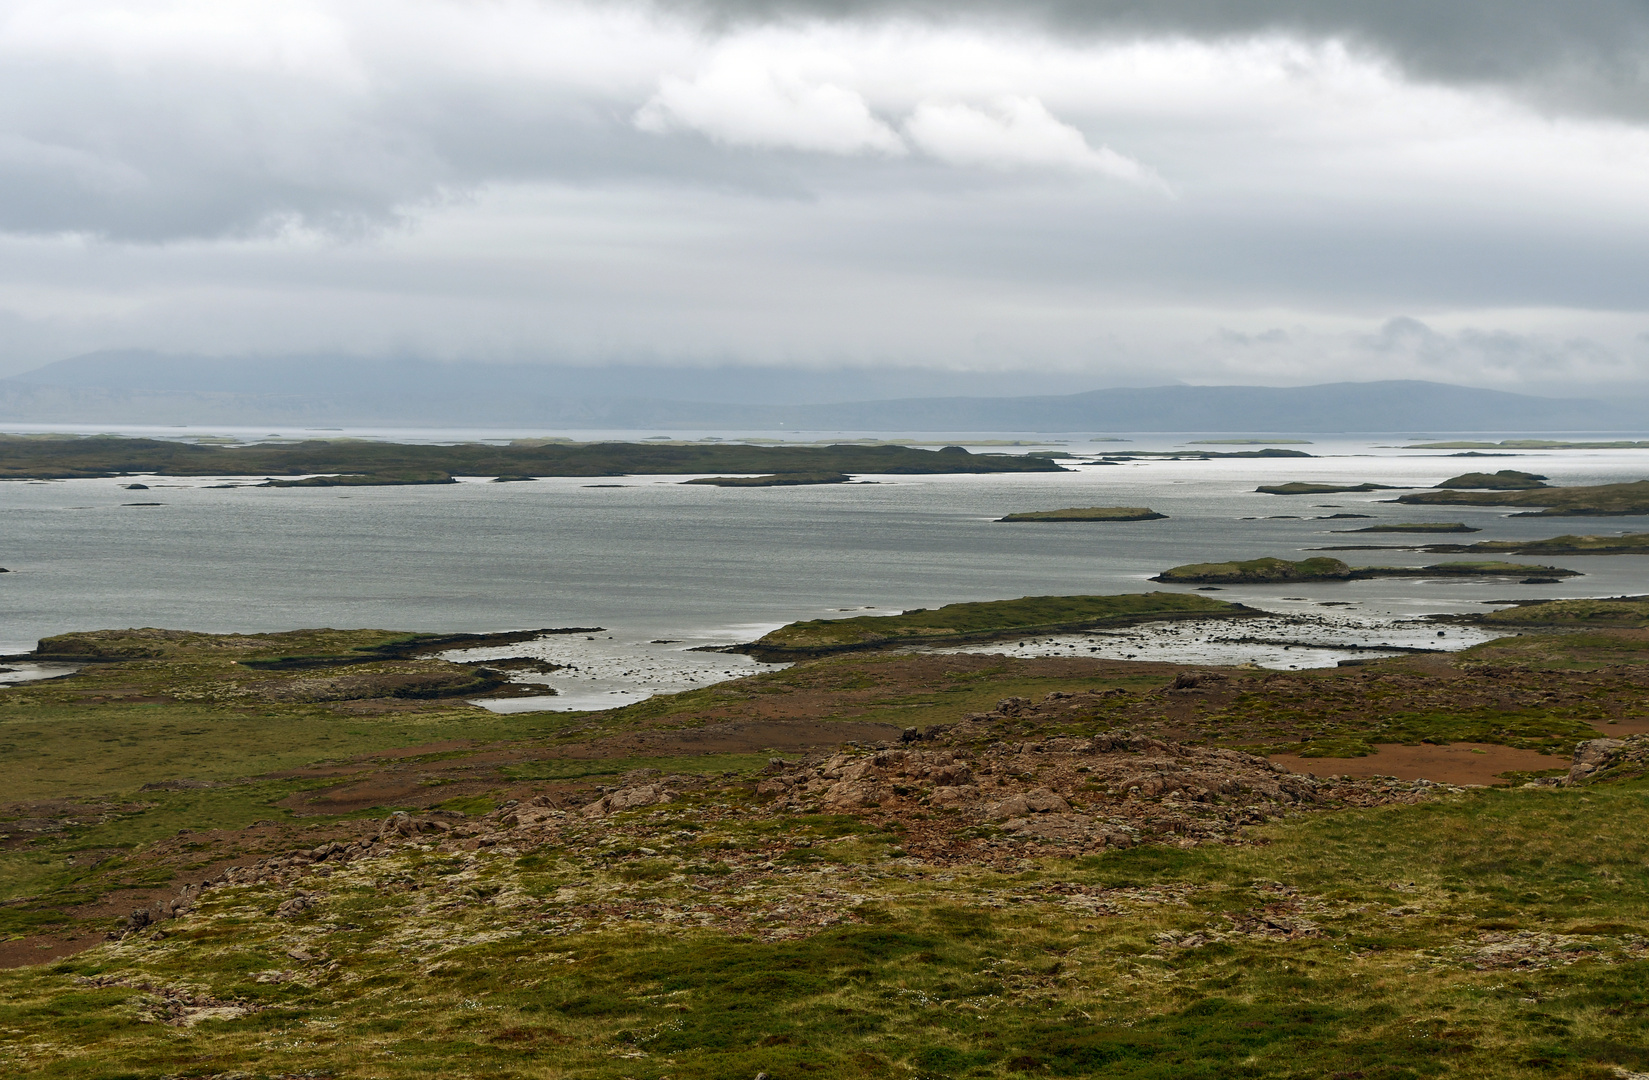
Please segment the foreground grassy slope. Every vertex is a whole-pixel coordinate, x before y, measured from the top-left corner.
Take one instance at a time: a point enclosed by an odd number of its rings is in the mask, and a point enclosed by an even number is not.
[[[1148,847],[1080,859],[1036,858],[1011,871],[925,867],[900,858],[898,833],[845,817],[806,816],[775,822],[683,803],[625,820],[555,850],[416,851],[352,866],[305,886],[315,901],[294,917],[271,916],[283,894],[254,885],[216,890],[164,935],[143,934],[60,964],[0,974],[1,1065],[9,1075],[70,1078],[248,1075],[716,1078],[733,1076],[926,1077],[1589,1077],[1649,1069],[1649,966],[1642,943],[1649,921],[1644,783],[1570,791],[1491,791],[1449,796],[1421,805],[1333,813],[1253,830],[1260,846]],[[698,888],[721,875],[747,882],[739,931],[697,926]],[[757,858],[788,871],[762,875]]]
[[[283,885],[276,873],[205,891],[191,914],[58,961],[0,972],[0,1075],[57,1078],[256,1076],[642,1078],[799,1077],[1585,1077],[1649,1070],[1649,787],[1644,783],[1460,791],[1255,820],[1231,846],[1175,839],[1080,856],[988,826],[963,829],[938,801],[842,812],[776,809],[761,787],[770,753],[704,752],[741,731],[750,750],[775,745],[787,729],[935,726],[987,711],[998,716],[973,750],[1125,731],[1215,745],[1358,753],[1354,742],[1470,740],[1561,749],[1647,715],[1649,636],[1632,628],[1507,638],[1463,653],[1308,672],[1212,671],[1182,690],[1173,665],[854,653],[602,714],[498,717],[455,702],[378,697],[305,702],[219,690],[311,678],[317,669],[245,670],[213,636],[163,638],[169,656],[93,666],[71,680],[0,692],[5,742],[42,750],[30,782],[55,793],[27,810],[61,812],[56,832],[26,833],[9,820],[0,930],[39,935],[48,895],[101,936],[141,888],[201,879],[222,864],[363,836],[392,805],[439,806],[475,839],[435,832]],[[593,786],[650,782],[637,768],[708,776],[672,801],[593,818],[577,810]],[[292,795],[397,778],[421,799],[294,818]],[[88,766],[71,751],[110,737],[121,752],[102,800],[77,797]],[[283,640],[258,655],[341,655],[404,635]],[[549,832],[511,830],[492,808],[536,795],[548,801]],[[238,774],[216,756],[248,738],[261,722],[272,745]],[[1040,750],[975,783],[1047,783]],[[1091,787],[1079,799],[1120,810],[1157,797],[1171,822],[1174,798]],[[93,915],[93,900],[112,883],[129,887]],[[184,775],[223,787],[153,787]]]

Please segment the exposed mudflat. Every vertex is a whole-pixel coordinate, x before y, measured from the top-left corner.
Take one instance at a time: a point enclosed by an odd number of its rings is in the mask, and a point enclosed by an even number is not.
[[[1571,758],[1486,743],[1456,743],[1448,745],[1378,745],[1376,753],[1362,757],[1348,758],[1302,757],[1294,754],[1276,753],[1269,755],[1269,760],[1295,773],[1326,777],[1332,775],[1362,778],[1388,776],[1407,781],[1423,780],[1458,786],[1490,786],[1505,782],[1501,774],[1511,772],[1536,772],[1569,767]]]

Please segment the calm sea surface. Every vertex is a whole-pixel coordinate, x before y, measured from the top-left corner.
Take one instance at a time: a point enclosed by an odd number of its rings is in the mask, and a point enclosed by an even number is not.
[[[875,483],[757,490],[681,485],[682,477],[561,478],[519,483],[365,489],[211,489],[211,480],[154,478],[0,483],[0,595],[0,650],[26,651],[42,636],[80,628],[155,626],[217,631],[261,631],[321,626],[473,631],[564,626],[605,626],[615,644],[670,639],[673,644],[742,641],[790,620],[1038,594],[1110,593],[1158,588],[1146,579],[1170,565],[1219,558],[1287,557],[1334,543],[1403,543],[1402,536],[1345,537],[1331,532],[1386,521],[1463,521],[1483,530],[1461,541],[1649,530],[1646,518],[1529,519],[1496,508],[1402,507],[1382,501],[1398,493],[1289,497],[1256,494],[1257,484],[1294,480],[1427,486],[1460,472],[1518,467],[1567,484],[1649,479],[1649,451],[1556,451],[1482,458],[1390,449],[1399,437],[1354,441],[1313,440],[1313,458],[1083,465],[1059,474],[863,478]],[[1482,610],[1483,600],[1512,597],[1605,595],[1649,591],[1649,557],[1550,559],[1586,573],[1556,586],[1447,579],[1228,589],[1218,595],[1278,611],[1322,611],[1322,601],[1350,601],[1336,611],[1376,620],[1442,611]],[[991,520],[1008,512],[1090,505],[1148,506],[1168,520],[1109,524],[1001,524]],[[1124,444],[1096,444],[1074,435],[1065,446],[1082,453],[1172,448],[1191,437],[1152,435]],[[1341,553],[1355,564],[1416,564],[1447,558],[1397,551]],[[1374,520],[1318,520],[1334,513],[1369,514]]]

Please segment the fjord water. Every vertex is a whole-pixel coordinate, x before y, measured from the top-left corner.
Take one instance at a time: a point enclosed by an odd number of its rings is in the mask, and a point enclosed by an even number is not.
[[[1513,518],[1505,508],[1405,507],[1386,502],[1398,492],[1291,497],[1256,494],[1257,484],[1296,480],[1428,487],[1465,470],[1515,468],[1545,474],[1558,484],[1618,482],[1649,477],[1649,451],[1548,451],[1479,459],[1392,449],[1397,438],[1330,442],[1317,437],[1309,459],[1237,459],[1080,465],[1065,473],[864,477],[875,483],[783,488],[683,486],[683,477],[554,478],[531,482],[346,489],[211,487],[222,480],[145,478],[0,483],[3,518],[0,649],[26,651],[42,636],[81,628],[156,626],[218,631],[260,631],[323,626],[466,632],[561,626],[605,626],[616,641],[732,642],[792,620],[1038,594],[1106,593],[1154,589],[1148,577],[1174,564],[1227,558],[1286,557],[1328,545],[1523,538],[1649,530],[1647,518]],[[1358,615],[1377,618],[1474,609],[1497,598],[1602,595],[1647,591],[1644,557],[1571,557],[1549,560],[1586,574],[1552,586],[1447,578],[1225,589],[1217,595],[1277,611],[1312,610],[1322,601],[1349,601]],[[992,520],[1009,512],[1091,505],[1149,506],[1169,518],[1144,522],[999,524]],[[1414,520],[1464,521],[1483,530],[1468,536],[1336,535],[1333,530]],[[1068,448],[1085,454],[1174,447],[1187,436],[1142,436],[1132,443],[1095,444],[1071,435]],[[1397,550],[1339,553],[1354,564],[1417,564],[1447,559]],[[1322,520],[1335,513],[1368,514],[1372,519]]]

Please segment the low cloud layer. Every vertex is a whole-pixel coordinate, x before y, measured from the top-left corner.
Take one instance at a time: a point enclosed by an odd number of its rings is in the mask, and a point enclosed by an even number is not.
[[[98,348],[265,354],[323,351],[513,360],[896,364],[1089,372],[1094,381],[1311,381],[1376,375],[1368,357],[1425,377],[1513,385],[1641,380],[1639,335],[1649,331],[1649,17],[1641,4],[1423,3],[990,3],[683,2],[662,4],[430,0],[210,4],[195,0],[0,0],[0,372]],[[1294,345],[1253,343],[1277,326]]]

